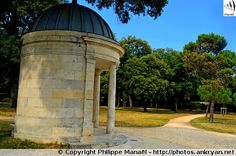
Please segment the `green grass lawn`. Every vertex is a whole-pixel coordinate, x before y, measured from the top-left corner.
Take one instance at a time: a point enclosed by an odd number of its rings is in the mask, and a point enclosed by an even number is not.
[[[0,102],[0,116],[14,117],[15,115],[16,109],[15,108],[11,108],[11,106],[9,102]]]
[[[223,116],[220,114],[215,114],[214,117],[214,121],[213,123],[209,123],[208,119],[204,117],[200,118],[199,118],[192,120],[192,124],[193,126],[207,130],[219,132],[224,133],[236,134],[236,113],[230,113],[224,116]]]

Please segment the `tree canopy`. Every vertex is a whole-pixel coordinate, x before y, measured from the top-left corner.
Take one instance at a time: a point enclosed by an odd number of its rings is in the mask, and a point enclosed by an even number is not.
[[[146,112],[148,107],[159,107],[170,108],[176,111],[180,108],[188,108],[191,110],[194,108],[203,106],[193,104],[191,101],[197,101],[201,100],[211,102],[210,117],[213,122],[213,116],[215,105],[228,105],[231,107],[235,100],[236,82],[235,73],[236,57],[235,53],[229,50],[224,50],[222,46],[216,53],[216,50],[195,51],[202,48],[185,48],[192,45],[201,46],[198,44],[203,43],[201,37],[206,35],[202,33],[197,41],[186,45],[183,52],[179,52],[169,48],[167,49],[152,49],[146,41],[130,36],[121,40],[120,43],[125,50],[126,54],[121,60],[121,64],[117,72],[117,100],[119,105],[127,106],[127,102],[132,106],[142,106]],[[209,34],[209,38],[219,38],[223,40],[225,39],[223,37],[216,34]],[[205,40],[203,44],[210,45],[211,41]]]
[[[150,54],[152,53],[152,49],[150,45],[149,45],[147,41],[137,38],[133,36],[128,36],[127,38],[123,38],[120,40],[120,44],[123,49],[124,49],[125,53],[124,55],[121,59],[121,66],[129,59],[135,56],[139,58],[145,55]]]
[[[169,66],[163,61],[159,59],[152,54],[150,54],[140,58],[134,57],[128,61],[124,68],[124,85],[126,90],[129,95],[131,95],[140,102],[139,104],[144,107],[144,110],[147,111],[146,109],[147,107],[147,103],[153,102],[162,98],[160,97],[165,94],[166,91],[169,84],[169,81],[163,78],[167,77],[172,74],[172,72]]]
[[[140,1],[134,0],[125,1],[123,0],[85,0],[89,3],[96,6],[98,9],[109,8],[114,8],[114,10],[121,22],[126,23],[130,20],[132,14],[135,15],[147,15],[154,18],[155,19],[160,16],[161,16],[164,7],[168,4],[168,0],[138,0]]]
[[[117,100],[120,106],[127,106],[128,102],[130,106],[142,106],[146,112],[148,107],[160,107],[169,108],[175,111],[182,108],[188,108],[191,110],[197,107],[204,107],[193,103],[190,101],[201,101],[199,100],[207,101],[214,104],[210,110],[213,114],[215,106],[222,105],[227,105],[231,107],[234,102],[234,92],[236,92],[236,81],[235,74],[236,56],[234,52],[222,49],[219,53],[215,54],[211,52],[206,52],[202,53],[197,51],[185,50],[182,52],[176,51],[173,49],[152,49],[146,41],[130,36],[126,37],[128,38],[123,38],[120,42],[127,54],[121,60],[121,64],[117,72]],[[217,36],[215,33],[213,36]]]
[[[0,18],[0,29],[6,33],[4,34],[11,35],[17,35],[21,36],[24,33],[28,32],[31,28],[33,24],[33,23],[41,12],[46,10],[47,9],[60,3],[60,1],[58,0],[44,0],[46,1],[37,0],[31,1],[33,0],[20,0],[22,1],[17,0],[13,0],[7,1],[9,0],[3,0],[3,4],[1,5]]]
[[[227,46],[227,42],[224,37],[213,33],[209,33],[211,34],[203,34],[199,35],[197,40],[195,41],[197,42],[190,42],[184,47],[184,51],[188,51],[202,53],[211,53],[215,55],[216,55],[221,51]]]

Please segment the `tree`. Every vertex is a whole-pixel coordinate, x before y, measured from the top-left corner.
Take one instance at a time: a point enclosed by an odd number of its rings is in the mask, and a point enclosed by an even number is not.
[[[236,87],[236,86],[233,86],[233,82],[234,76],[236,72],[236,56],[235,52],[229,50],[225,50],[221,52],[215,57],[215,58],[217,65],[220,69],[219,73],[222,78],[223,76],[223,80],[227,87],[232,88],[232,89]],[[234,91],[236,91],[235,89]]]
[[[235,107],[236,105],[236,94],[235,92],[232,96],[233,104]]]
[[[107,103],[108,99],[108,95],[109,83],[109,72],[103,72],[102,74],[101,72],[101,77],[100,84],[101,86],[100,93],[101,97],[100,95],[101,104],[106,103]]]
[[[232,104],[233,100],[232,99],[232,93],[230,89],[229,88],[225,88],[225,89],[218,93],[218,102],[219,104],[223,104],[224,106],[230,104]]]
[[[213,80],[203,80],[201,87],[200,85],[197,91],[199,96],[200,96],[201,100],[208,101],[210,102],[210,114],[209,121],[212,122],[213,122],[214,118],[214,107],[216,102],[224,102],[224,99],[222,99],[223,95],[221,94],[223,93],[225,89],[223,85],[222,81],[218,80],[220,79],[217,79]]]
[[[205,34],[199,35],[197,41],[188,43],[184,48],[184,60],[185,64],[184,65],[190,74],[195,77],[195,79],[202,83],[197,90],[199,96],[200,96],[201,100],[205,100],[210,102],[210,122],[214,122],[213,121],[214,106],[216,102],[224,104],[231,103],[232,99],[231,98],[231,92],[227,87],[233,86],[232,82],[235,68],[236,64],[235,54],[227,50],[223,51],[228,42],[222,36],[211,33],[212,34]]]
[[[197,42],[190,42],[186,45],[184,47],[184,51],[196,52],[201,53],[211,53],[215,55],[216,55],[221,51],[227,46],[227,42],[224,37],[213,33],[209,33],[211,34],[203,34],[199,35],[197,40],[195,41]]]
[[[128,36],[127,38],[123,38],[120,40],[120,44],[123,49],[125,50],[125,54],[124,55],[121,59],[121,66],[127,62],[127,60],[135,56],[138,58],[139,58],[145,55],[150,54],[152,53],[152,49],[150,45],[149,45],[147,41],[137,38],[133,36]]]
[[[139,58],[145,55],[150,54],[152,53],[152,49],[150,45],[149,45],[147,41],[137,38],[133,36],[129,36],[126,38],[122,38],[120,42],[121,47],[125,50],[125,54],[124,55],[120,60],[120,65],[118,70],[117,71],[117,90],[118,104],[122,99],[123,105],[124,106],[126,106],[127,101],[129,101],[129,104],[132,109],[133,106],[133,97],[129,94],[127,90],[123,89],[125,88],[124,78],[125,80],[124,66],[127,62],[127,61],[133,57],[137,57]]]
[[[209,33],[211,34],[205,34],[199,35],[197,40],[196,42],[199,48],[199,51],[202,53],[211,53],[216,55],[226,47],[227,43],[227,42],[224,37],[213,33]]]
[[[163,61],[159,59],[153,54],[149,54],[140,58],[134,57],[127,62],[124,67],[125,78],[124,79],[125,84],[125,88],[129,95],[131,95],[136,98],[136,101],[138,101],[144,109],[144,111],[147,111],[147,104],[161,99],[166,92],[169,84],[168,80],[163,79],[171,74],[171,70],[169,66]]]
[[[52,6],[59,4],[59,0],[44,1],[36,0],[32,3],[32,0],[14,0],[8,1],[4,0],[1,4],[0,15],[0,56],[1,60],[0,71],[1,76],[0,80],[2,80],[0,83],[0,90],[6,92],[11,95],[12,101],[12,107],[16,107],[16,99],[17,93],[18,83],[20,56],[20,39],[22,35],[30,30],[33,25],[34,20],[36,19],[41,12],[47,9]]]
[[[17,101],[17,92],[19,71],[20,59],[20,52],[19,54],[20,48],[20,41],[16,36],[12,36],[0,35],[0,63],[1,61],[0,67],[0,71],[1,75],[0,80],[0,90],[3,91],[7,91],[9,92],[5,92],[9,97],[9,93],[10,95],[12,100],[13,106],[14,108]]]
[[[186,93],[190,94],[190,99],[194,101],[199,100],[199,96],[197,96],[197,88],[201,85],[201,81],[205,79],[210,79],[215,77],[217,78],[215,74],[216,74],[217,68],[215,65],[213,56],[210,54],[206,53],[202,54],[194,52],[186,51],[182,54],[183,69],[182,67],[182,71],[183,70],[185,74],[183,77],[186,83],[190,83],[189,84],[188,90],[186,90]],[[191,111],[191,106],[189,103],[190,109]]]
[[[126,23],[130,20],[130,18],[131,14],[138,15],[147,15],[154,18],[155,19],[160,16],[161,16],[164,7],[168,4],[168,0],[137,0],[131,0],[127,1],[121,0],[97,0],[85,0],[89,3],[93,5],[96,5],[98,9],[107,8],[107,9],[113,7],[115,12],[118,16],[121,22]]]
[[[189,89],[192,88],[191,85],[191,83],[187,82],[187,76],[183,66],[183,59],[182,61],[183,54],[180,52],[176,51],[172,49],[158,49],[154,51],[157,57],[167,63],[170,67],[172,71],[172,73],[171,77],[167,77],[164,79],[167,79],[170,83],[169,88],[168,86],[168,91],[166,95],[166,101],[162,101],[169,104],[175,112],[177,112],[179,103],[180,104],[183,105],[183,104],[185,100],[190,98],[191,92]]]
[[[20,37],[24,33],[28,32],[32,27],[34,22],[41,12],[46,10],[47,9],[60,3],[60,0],[50,0],[52,1],[46,0],[47,1],[34,0],[32,3],[32,0],[20,0],[22,1],[16,0],[11,0],[11,1],[3,3],[3,7],[2,5],[3,10],[1,10],[0,15],[0,28],[4,30],[7,35],[15,35]]]
[[[184,46],[184,51],[187,52],[198,52],[198,47],[197,43],[193,42],[190,42]]]
[[[202,53],[204,54],[193,52],[185,51],[183,54],[183,59],[184,65],[183,65],[187,71],[191,76],[196,78],[197,79],[201,80],[202,79],[207,79],[210,77],[217,77],[217,72],[218,67],[215,62],[214,56],[208,53]]]

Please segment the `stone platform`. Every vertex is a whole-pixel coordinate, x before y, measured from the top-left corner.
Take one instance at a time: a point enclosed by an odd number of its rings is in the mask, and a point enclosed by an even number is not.
[[[117,133],[111,134],[106,134],[106,129],[102,128],[95,128],[94,131],[93,141],[84,143],[78,142],[72,142],[70,143],[70,147],[73,149],[94,149],[107,148],[124,144],[127,142],[127,137],[125,135],[121,134],[115,134]]]

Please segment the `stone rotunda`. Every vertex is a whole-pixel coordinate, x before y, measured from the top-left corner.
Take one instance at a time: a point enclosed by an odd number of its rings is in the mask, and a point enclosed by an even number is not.
[[[79,5],[74,1],[69,4],[61,4],[51,8],[43,13],[34,24],[31,32],[26,34],[22,37],[23,45],[22,44],[19,87],[17,112],[15,120],[15,131],[14,136],[23,139],[29,139],[37,142],[50,143],[91,142],[96,138],[95,133],[95,128],[99,127],[99,110],[100,88],[100,75],[102,71],[110,71],[108,98],[108,107],[106,135],[113,136],[115,124],[115,102],[116,80],[116,70],[119,64],[119,59],[125,53],[120,46],[114,39],[113,33],[108,25],[97,13],[86,7]]]

